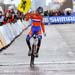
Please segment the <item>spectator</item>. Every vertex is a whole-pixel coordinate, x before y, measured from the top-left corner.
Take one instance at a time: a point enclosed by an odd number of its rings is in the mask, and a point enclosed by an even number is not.
[[[2,14],[2,11],[0,11],[0,26],[3,25],[3,21],[4,17]]]
[[[64,16],[65,15],[64,10],[59,12],[61,13],[61,16]]]
[[[10,10],[6,10],[5,13],[3,24],[9,23],[9,16]]]
[[[51,11],[53,10],[49,11],[49,16],[53,16],[53,11]]]
[[[71,11],[67,11],[66,13],[69,17],[71,15]]]
[[[48,11],[45,11],[44,14],[44,16],[48,16]]]
[[[12,23],[14,20],[14,15],[15,13],[10,10],[6,10],[4,20],[4,24],[8,23]]]

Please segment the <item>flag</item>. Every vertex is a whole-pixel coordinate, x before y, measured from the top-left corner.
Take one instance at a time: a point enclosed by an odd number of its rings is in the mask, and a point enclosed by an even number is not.
[[[26,14],[31,7],[31,0],[20,0],[20,3],[18,5],[18,10],[23,13]]]

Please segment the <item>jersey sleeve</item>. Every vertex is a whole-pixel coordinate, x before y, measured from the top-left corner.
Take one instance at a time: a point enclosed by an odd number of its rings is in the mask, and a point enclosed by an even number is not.
[[[27,22],[30,18],[30,13],[27,13],[25,17],[25,19]]]

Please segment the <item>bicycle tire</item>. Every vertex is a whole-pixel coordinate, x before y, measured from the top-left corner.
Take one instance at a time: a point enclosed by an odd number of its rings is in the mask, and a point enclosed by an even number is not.
[[[30,65],[31,68],[34,67],[34,57],[35,59],[34,53],[35,45],[33,43],[32,48],[32,52],[31,56]]]

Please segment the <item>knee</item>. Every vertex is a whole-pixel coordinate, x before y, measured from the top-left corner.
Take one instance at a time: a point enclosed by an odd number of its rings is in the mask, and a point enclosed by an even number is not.
[[[26,41],[27,43],[30,39],[30,36],[28,35],[27,34]]]
[[[40,36],[42,35],[38,36],[38,40],[41,41],[42,40],[42,36]]]

